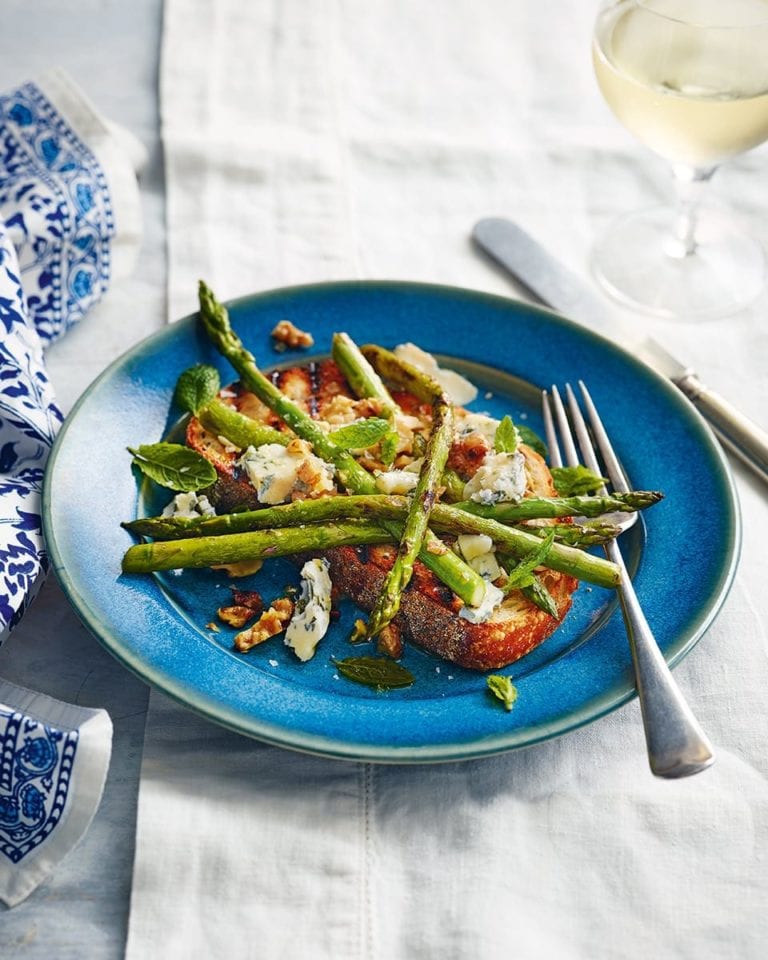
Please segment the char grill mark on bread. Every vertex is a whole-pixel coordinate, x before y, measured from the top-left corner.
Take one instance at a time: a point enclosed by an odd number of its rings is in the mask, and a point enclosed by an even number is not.
[[[413,580],[403,595],[400,612],[394,622],[404,636],[430,652],[466,668],[481,670],[499,669],[526,655],[553,632],[569,609],[578,582],[572,577],[545,568],[539,575],[552,596],[559,613],[557,621],[514,589],[487,622],[475,625],[457,615],[462,603],[420,561],[415,562]],[[368,611],[373,607],[384,579],[394,560],[395,548],[388,546],[342,547],[325,551],[334,588]],[[327,360],[272,372],[273,383],[317,419],[324,419],[324,412],[339,408],[338,396],[354,398],[334,360]],[[236,465],[240,454],[224,446],[193,417],[187,428],[187,443],[214,463],[219,479],[209,497],[220,513],[237,508],[259,506],[254,489]],[[449,461],[464,477],[472,477],[491,447],[473,435],[455,440]],[[236,384],[222,391],[222,398],[243,413],[282,430],[285,425],[260,401]],[[536,452],[522,444],[528,482],[527,493],[553,497],[555,490],[548,467]],[[428,409],[411,395],[397,392],[392,395],[405,414],[428,419]]]

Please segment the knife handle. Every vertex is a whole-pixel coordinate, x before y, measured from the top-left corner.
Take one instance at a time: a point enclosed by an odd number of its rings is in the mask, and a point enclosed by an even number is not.
[[[764,480],[768,482],[768,433],[737,410],[720,395],[706,386],[694,373],[686,371],[683,375],[673,381],[692,402],[711,425],[723,443]]]

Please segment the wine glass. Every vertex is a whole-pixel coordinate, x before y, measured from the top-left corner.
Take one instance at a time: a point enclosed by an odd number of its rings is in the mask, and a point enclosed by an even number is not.
[[[628,306],[662,317],[693,318],[725,316],[748,304],[761,292],[767,272],[764,248],[725,214],[699,206],[703,193],[719,164],[768,139],[768,0],[604,0],[594,27],[593,58],[598,85],[607,103],[624,126],[652,150],[670,163],[678,199],[677,208],[653,208],[625,216],[611,226],[594,248],[592,266],[598,282],[613,297]]]

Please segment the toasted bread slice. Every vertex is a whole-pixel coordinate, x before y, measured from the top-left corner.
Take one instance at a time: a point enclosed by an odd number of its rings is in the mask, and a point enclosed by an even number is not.
[[[572,577],[547,569],[539,573],[557,608],[558,618],[551,616],[513,589],[487,622],[474,625],[458,615],[462,602],[417,560],[412,582],[403,594],[401,608],[395,622],[405,636],[423,648],[447,660],[469,669],[486,670],[502,668],[528,653],[549,636],[569,610],[577,581]],[[335,362],[328,360],[274,372],[273,382],[315,418],[337,423],[377,413],[376,402],[355,400]],[[328,559],[334,588],[366,610],[371,610],[395,555],[395,547],[339,547],[322,553]],[[259,507],[255,490],[238,466],[239,452],[206,431],[194,417],[187,428],[187,443],[207,457],[216,468],[219,479],[209,496],[219,512],[244,507]],[[489,446],[475,435],[455,441],[449,462],[468,479],[481,465]],[[551,475],[542,457],[530,448],[521,444],[526,463],[527,495],[553,496],[555,491]],[[222,392],[222,398],[243,413],[283,430],[280,420],[254,396],[236,384]],[[428,420],[425,410],[414,398],[397,394],[398,404],[410,415]]]

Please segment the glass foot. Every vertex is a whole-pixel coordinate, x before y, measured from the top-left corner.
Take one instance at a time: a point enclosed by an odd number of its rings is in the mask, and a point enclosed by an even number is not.
[[[698,215],[695,250],[685,254],[679,241],[674,240],[675,211],[665,208],[654,208],[626,216],[612,224],[593,250],[592,267],[596,280],[608,294],[623,305],[656,316],[686,320],[722,317],[736,312],[754,301],[762,291],[766,277],[766,256],[761,244],[719,212],[703,210]]]

